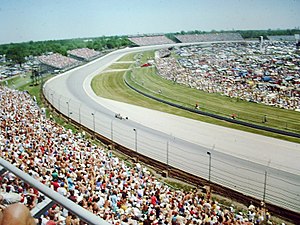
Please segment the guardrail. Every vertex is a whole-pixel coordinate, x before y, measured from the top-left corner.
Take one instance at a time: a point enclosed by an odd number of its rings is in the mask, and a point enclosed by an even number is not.
[[[0,158],[0,165],[14,174],[19,177],[27,183],[38,190],[46,196],[65,208],[67,209],[74,214],[87,223],[91,225],[110,225],[109,223],[92,213],[85,209],[68,199],[36,180],[29,175],[19,169],[8,162],[2,158]]]
[[[137,138],[132,128],[126,126],[127,121],[118,119],[84,107],[84,103],[78,102],[74,99],[67,98],[58,92],[51,89],[46,85],[43,91],[46,101],[60,114],[64,115],[68,121],[76,124],[80,127],[88,130],[106,144],[113,144],[130,156],[134,156],[135,151],[129,150],[136,148],[136,143],[138,146],[138,154],[148,158],[146,161],[153,163],[150,159],[158,161],[152,165],[158,166],[165,164],[161,168],[172,167],[182,171],[180,175],[182,179],[184,173],[199,177],[203,179],[208,179],[208,170],[207,151],[211,152],[212,156],[211,173],[211,182],[252,197],[263,200],[263,195],[266,202],[287,209],[291,209],[295,212],[299,211],[300,207],[298,199],[299,193],[299,175],[293,174],[250,161],[241,159],[232,155],[222,154],[210,147],[200,146],[191,146],[191,144],[173,136],[168,136],[166,142],[163,142],[160,137],[153,136],[149,134],[142,133],[142,130],[138,130]],[[227,160],[235,158],[234,164]],[[193,160],[187,156],[193,153]],[[278,173],[282,174],[281,177],[277,177]],[[227,170],[221,168],[226,165]],[[196,153],[191,149],[196,148]],[[176,177],[176,172],[171,174]],[[121,133],[126,129],[126,133]],[[249,177],[254,177],[250,181]],[[191,180],[197,181],[193,177]]]
[[[121,120],[115,119],[112,112],[108,113],[97,107],[79,101],[74,97],[71,98],[66,96],[77,96],[72,94],[64,96],[61,91],[46,84],[43,91],[45,98],[53,107],[56,110],[70,121],[74,122],[81,128],[87,129],[106,143],[111,143],[125,149],[134,155],[134,148],[137,155],[148,157],[150,164],[156,159],[158,165],[164,165],[175,168],[183,173],[188,173],[193,176],[204,179],[208,178],[208,160],[207,152],[210,150],[212,159],[211,168],[211,182],[232,190],[231,194],[237,192],[253,197],[260,200],[264,198],[266,202],[274,205],[285,210],[290,209],[293,213],[300,211],[299,187],[300,187],[298,171],[288,165],[281,165],[273,163],[277,167],[286,168],[294,174],[278,169],[270,168],[262,163],[253,162],[250,160],[243,160],[237,155],[220,154],[217,149],[214,152],[214,147],[198,145],[185,141],[172,135],[145,131],[144,128],[133,130],[137,127],[127,126],[131,121]],[[193,153],[193,158],[187,157]],[[227,166],[227,170],[223,169]]]

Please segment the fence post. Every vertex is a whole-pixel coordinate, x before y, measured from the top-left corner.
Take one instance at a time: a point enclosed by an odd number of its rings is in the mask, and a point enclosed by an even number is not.
[[[263,202],[265,202],[266,193],[267,181],[267,171],[265,171],[264,184],[263,198]]]

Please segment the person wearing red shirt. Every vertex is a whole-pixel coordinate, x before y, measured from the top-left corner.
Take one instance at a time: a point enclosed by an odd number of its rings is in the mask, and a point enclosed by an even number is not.
[[[51,182],[51,186],[52,185],[54,190],[57,191],[58,187],[60,187],[60,183],[59,185],[58,180],[55,180]]]
[[[155,195],[153,193],[151,196],[151,203],[154,207],[157,203],[157,199]]]

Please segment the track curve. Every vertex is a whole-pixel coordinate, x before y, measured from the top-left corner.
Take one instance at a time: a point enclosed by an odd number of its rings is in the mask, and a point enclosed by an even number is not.
[[[158,48],[169,47],[170,45],[162,46],[152,46],[136,48],[128,48],[116,51],[87,64],[69,71],[54,78],[45,83],[43,90],[45,96],[51,104],[64,114],[83,125],[125,146],[149,157],[196,175],[207,179],[209,175],[207,151],[211,153],[211,181],[220,184],[261,200],[264,194],[264,182],[266,177],[265,201],[295,211],[300,211],[300,145],[298,144],[209,124],[160,112],[99,97],[95,95],[91,88],[91,82],[92,78],[125,54],[135,52]],[[115,119],[116,112],[129,119],[127,120]]]

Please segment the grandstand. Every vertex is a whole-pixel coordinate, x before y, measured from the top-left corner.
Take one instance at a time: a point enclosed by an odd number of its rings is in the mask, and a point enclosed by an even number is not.
[[[54,224],[67,223],[70,212],[74,213],[91,224],[98,224],[107,225],[106,221],[111,224],[171,224],[171,220],[176,224],[214,224],[218,221],[227,224],[234,224],[241,221],[253,222],[258,221],[270,222],[263,207],[251,205],[244,212],[240,212],[232,206],[228,209],[204,194],[200,190],[182,191],[174,189],[161,182],[151,174],[149,170],[141,164],[137,163],[130,167],[122,160],[112,154],[101,146],[94,145],[84,138],[81,133],[73,134],[72,130],[68,130],[58,125],[52,119],[48,120],[39,108],[30,97],[27,92],[23,92],[0,87],[1,104],[6,110],[0,111],[0,118],[7,118],[1,123],[2,127],[8,126],[8,129],[0,129],[3,138],[0,140],[1,152],[4,159],[0,158],[0,164],[11,172],[1,172],[0,186],[2,193],[10,191],[14,195],[28,195],[23,202],[29,209],[33,209],[38,205],[41,192],[53,200],[35,215],[42,220],[40,224]],[[19,130],[22,130],[22,144],[18,141],[13,141],[19,139]],[[25,182],[19,179],[17,175],[21,175]],[[75,221],[79,223],[77,216],[73,215]],[[55,201],[63,206],[53,205]],[[9,141],[12,134],[16,138]],[[33,184],[34,188],[30,187],[27,183]],[[21,169],[29,173],[24,174]],[[64,208],[70,210],[65,212]]]
[[[295,35],[277,35],[273,36],[267,36],[267,38],[271,41],[296,41]]]
[[[179,40],[180,42],[184,43],[203,42],[223,41],[242,41],[244,40],[240,34],[238,33],[210,33],[206,34],[201,34],[183,35],[175,35],[175,38]]]
[[[155,57],[157,72],[163,77],[181,84],[208,92],[219,93],[226,96],[237,98],[252,102],[261,103],[272,106],[292,110],[299,111],[300,107],[300,93],[298,80],[299,78],[298,72],[299,68],[297,67],[299,60],[294,54],[295,44],[291,42],[279,42],[273,43],[269,42],[265,42],[266,54],[257,56],[255,52],[259,52],[260,45],[257,41],[256,43],[249,43],[246,46],[242,43],[226,43],[212,44],[212,48],[202,48],[202,46],[198,45],[180,47],[173,52],[179,56],[175,58],[171,57],[164,58],[167,50],[160,50],[156,55],[161,57]],[[268,76],[264,74],[272,74],[272,76]],[[226,57],[226,63],[223,62]]]
[[[81,48],[79,49],[75,49],[67,51],[69,57],[75,58],[76,60],[85,61],[90,61],[94,59],[101,54],[100,53],[100,52],[93,49],[85,48]]]
[[[53,53],[55,54],[43,55],[38,57],[38,61],[41,63],[42,71],[52,72],[56,70],[60,70],[64,71],[68,69],[72,68],[80,64],[80,63],[78,60],[68,57],[62,55],[57,53]]]
[[[168,44],[173,44],[174,42],[163,35],[158,35],[154,36],[150,36],[136,37],[132,37],[128,38],[130,41],[139,46],[155,45]]]

